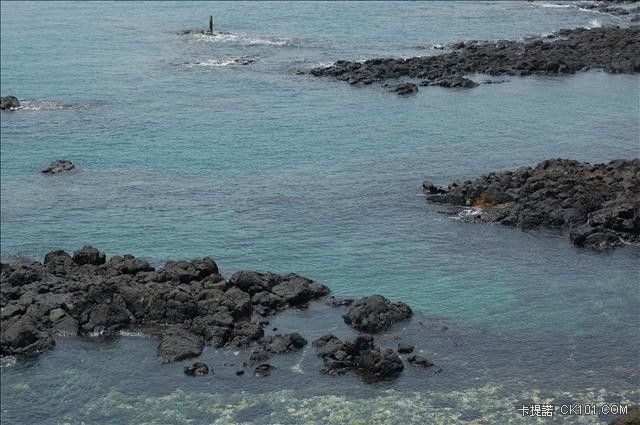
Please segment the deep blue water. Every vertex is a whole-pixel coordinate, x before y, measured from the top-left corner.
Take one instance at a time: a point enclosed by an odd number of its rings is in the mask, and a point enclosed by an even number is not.
[[[463,420],[475,408],[503,423],[518,419],[514,406],[537,390],[543,400],[569,390],[577,402],[597,399],[600,390],[613,397],[638,402],[640,329],[639,247],[631,246],[604,255],[573,249],[562,231],[520,231],[495,225],[467,225],[441,213],[443,207],[427,204],[419,189],[424,178],[440,183],[559,157],[595,162],[640,156],[640,77],[591,72],[563,78],[516,78],[466,91],[428,87],[409,99],[391,95],[379,87],[353,88],[344,83],[298,75],[296,71],[342,59],[437,54],[430,46],[468,39],[520,39],[564,28],[627,23],[620,17],[524,2],[336,3],[51,3],[1,2],[1,95],[17,95],[26,108],[1,114],[1,256],[24,255],[40,259],[51,249],[75,250],[88,242],[111,255],[129,252],[155,262],[212,255],[227,275],[243,268],[299,273],[322,281],[340,295],[358,296],[377,293],[406,301],[422,315],[442,317],[465,343],[460,359],[493,359],[479,377],[448,372],[461,367],[452,353],[424,345],[429,355],[449,364],[438,377],[437,391],[413,381],[372,389],[354,379],[292,395],[282,381],[272,388],[265,384],[243,405],[241,387],[209,388],[155,366],[153,338],[124,338],[108,344],[73,339],[61,340],[55,351],[2,369],[2,418],[14,423],[108,422],[162,423],[255,421],[293,423],[309,420],[393,422],[393,418],[375,416],[370,405],[405,412],[399,422]],[[80,169],[68,175],[43,176],[39,170],[58,157],[72,160]],[[230,33],[214,39],[196,35],[178,36],[180,30],[204,28],[211,13],[217,28]],[[287,412],[286,408],[314,411],[319,417],[304,419]],[[494,353],[477,333],[482,330],[501,348]],[[54,412],[46,419],[25,413],[36,408]],[[487,404],[471,408],[460,399],[487,400]],[[235,58],[253,58],[251,65],[228,65]],[[527,360],[533,351],[547,360],[537,365]],[[321,415],[323,407],[343,414],[339,419]],[[449,407],[429,403],[434,397],[448,398]],[[152,363],[147,370],[131,371],[144,359]],[[220,413],[216,403],[229,404],[228,413]],[[68,401],[66,411],[57,410],[62,398]],[[194,412],[179,406],[200,405]],[[389,391],[411,391],[398,397]],[[155,385],[144,383],[151,373]],[[363,397],[350,404],[348,397]]]

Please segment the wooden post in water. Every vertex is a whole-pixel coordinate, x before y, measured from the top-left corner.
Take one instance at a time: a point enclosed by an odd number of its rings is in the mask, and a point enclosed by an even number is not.
[[[210,15],[209,20],[209,28],[208,32],[209,34],[213,34],[213,17],[214,16]]]

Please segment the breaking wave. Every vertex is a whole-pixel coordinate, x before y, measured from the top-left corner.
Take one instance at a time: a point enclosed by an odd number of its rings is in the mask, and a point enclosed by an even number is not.
[[[204,61],[183,63],[183,65],[188,68],[201,67],[213,68],[231,66],[248,65],[253,63],[256,61],[255,58],[247,57],[225,57],[227,58],[215,59],[209,59]]]
[[[596,18],[593,18],[585,28],[589,29],[598,28],[602,26],[601,22]]]
[[[70,109],[82,109],[90,107],[97,106],[98,104],[97,102],[87,103],[73,104],[69,104],[54,100],[20,100],[20,106],[17,108],[12,108],[12,110],[38,111],[43,110]]]
[[[222,33],[211,34],[195,33],[185,34],[191,39],[197,41],[201,41],[213,43],[223,43],[238,44],[247,46],[262,45],[280,47],[294,46],[299,44],[296,40],[288,38],[272,37],[263,37],[244,34]]]

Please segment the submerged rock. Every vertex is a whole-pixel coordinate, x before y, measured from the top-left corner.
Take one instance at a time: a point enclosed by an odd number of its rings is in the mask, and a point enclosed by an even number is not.
[[[391,85],[387,86],[388,91],[396,93],[399,95],[404,96],[416,93],[419,91],[417,85],[412,83],[400,83],[402,84]]]
[[[308,342],[299,333],[295,332],[289,334],[283,335],[267,336],[263,337],[258,340],[258,349],[251,354],[250,360],[255,361],[264,361],[271,357],[272,354],[281,354],[296,351],[302,349]]]
[[[410,356],[407,360],[410,364],[418,366],[425,368],[433,366],[434,365],[430,361],[423,357],[418,355]]]
[[[204,342],[201,336],[192,333],[181,327],[172,327],[163,332],[158,349],[158,355],[163,363],[167,363],[186,359],[199,356],[202,352],[204,346]]]
[[[14,109],[20,107],[20,103],[18,99],[14,96],[7,96],[5,97],[0,97],[0,110],[7,110]]]
[[[344,317],[345,322],[349,324],[359,331],[371,333],[376,333],[387,329],[397,322],[408,319],[412,314],[412,310],[407,304],[400,302],[392,302],[380,295],[375,295],[358,300],[350,309],[348,313]]]
[[[75,166],[71,161],[67,160],[55,160],[46,168],[42,170],[42,173],[48,173],[55,174],[67,171],[74,170]]]
[[[184,372],[186,375],[193,376],[198,376],[207,375],[209,372],[209,368],[207,364],[199,362],[195,362],[192,366],[185,366],[184,368]]]
[[[595,250],[605,250],[623,246],[624,244],[618,234],[610,230],[602,228],[594,228],[583,231],[570,233],[570,240],[576,247],[583,248],[587,248]]]
[[[431,85],[435,85],[443,87],[452,88],[472,88],[478,86],[476,82],[458,75],[454,76],[451,76],[443,78],[430,84]]]
[[[265,377],[270,375],[272,370],[276,369],[276,367],[269,364],[259,364],[254,370],[254,376],[259,377]]]
[[[414,348],[414,346],[412,345],[400,343],[398,345],[398,352],[402,354],[407,354],[413,352]]]

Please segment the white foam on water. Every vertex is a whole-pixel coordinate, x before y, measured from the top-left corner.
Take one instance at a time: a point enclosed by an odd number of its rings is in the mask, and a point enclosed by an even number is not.
[[[90,107],[99,104],[98,102],[89,103],[73,104],[69,104],[54,100],[20,100],[20,106],[17,108],[11,108],[11,110],[34,111],[48,110],[69,109],[80,109]]]
[[[457,217],[463,220],[468,220],[481,215],[483,210],[481,208],[475,207],[470,207],[458,212]]]
[[[0,357],[0,367],[10,367],[15,365],[16,363],[16,357],[14,356],[2,356],[4,357]]]
[[[61,102],[49,100],[44,100],[40,101],[21,101],[20,107],[14,109],[21,110],[30,110],[34,111],[43,110],[48,110],[61,109],[65,107],[65,104]]]
[[[248,46],[255,45],[261,45],[281,47],[296,45],[297,44],[293,39],[274,37],[262,37],[243,34],[223,33],[213,34],[213,35],[198,33],[188,34],[194,40],[215,43],[228,43],[239,44]]]
[[[140,331],[120,331],[119,334],[120,336],[129,337],[135,337],[148,338],[152,337],[150,335]]]
[[[531,4],[544,8],[568,8],[573,7],[573,5],[567,4],[546,3],[538,3],[534,2]]]
[[[601,22],[596,18],[593,18],[585,28],[591,29],[596,28],[598,28],[602,26]]]
[[[184,66],[188,68],[199,67],[214,68],[232,66],[244,65],[248,65],[255,62],[255,59],[247,57],[225,57],[227,58],[215,59],[210,59],[203,61],[191,63],[185,63]]]

